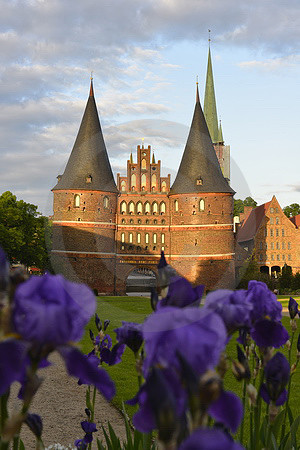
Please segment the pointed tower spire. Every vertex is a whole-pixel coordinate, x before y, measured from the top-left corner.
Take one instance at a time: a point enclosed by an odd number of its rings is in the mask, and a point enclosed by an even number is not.
[[[97,190],[107,192],[118,192],[114,179],[107,152],[100,124],[94,96],[92,77],[91,78],[90,92],[77,137],[63,175],[59,180],[53,190],[67,190],[71,189],[90,190]]]
[[[219,121],[218,137],[218,143],[224,143],[223,135],[222,130],[221,118]]]
[[[133,161],[133,156],[131,151],[130,156],[130,162],[132,165]]]
[[[216,103],[213,77],[211,57],[210,47],[209,45],[207,70],[206,81],[205,93],[204,104],[204,114],[213,143],[218,142],[218,123]],[[209,40],[210,43],[210,37]]]
[[[175,180],[170,190],[170,194],[207,192],[222,193],[234,193],[222,173],[212,142],[205,118],[199,101],[196,101],[194,113],[186,145],[177,175]]]
[[[90,93],[89,95],[90,97],[94,97],[93,82],[93,71],[91,71],[90,84]]]
[[[152,164],[155,164],[155,156],[153,151],[152,158]]]

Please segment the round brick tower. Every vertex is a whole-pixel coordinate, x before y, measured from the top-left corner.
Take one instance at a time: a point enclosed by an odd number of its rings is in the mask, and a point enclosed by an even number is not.
[[[116,256],[115,245],[116,213],[118,192],[111,168],[100,124],[91,79],[90,93],[76,140],[64,172],[62,176],[58,176],[58,182],[52,190],[54,194],[53,239],[52,262],[55,271],[62,273],[69,279],[85,283],[103,293],[115,293],[116,276],[115,271],[115,260]]]
[[[200,103],[197,84],[195,111],[186,145],[178,172],[169,194],[171,223],[170,227],[171,241],[170,255],[168,261],[177,271],[196,284],[202,283],[209,289],[234,287],[234,246],[233,223],[233,199],[234,191],[223,176],[203,113]]]

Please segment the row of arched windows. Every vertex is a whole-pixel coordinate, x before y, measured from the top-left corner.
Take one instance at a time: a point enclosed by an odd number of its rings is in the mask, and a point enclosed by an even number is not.
[[[159,205],[155,200],[151,205],[148,201],[144,203],[140,201],[136,203],[135,203],[131,200],[127,205],[126,201],[122,201],[120,205],[120,213],[123,214],[160,214],[162,215],[166,213],[166,203],[164,202],[159,203]]]
[[[142,239],[142,234],[140,233],[135,233],[129,232],[126,238],[126,233],[122,231],[121,236],[121,242],[122,244],[126,242],[132,244],[132,243],[141,244],[143,239],[143,244],[149,244],[150,242],[150,235],[149,233],[145,233]],[[152,236],[152,242],[153,244],[157,244],[159,239],[161,244],[165,244],[165,234],[163,233],[158,236],[157,233],[153,233]]]

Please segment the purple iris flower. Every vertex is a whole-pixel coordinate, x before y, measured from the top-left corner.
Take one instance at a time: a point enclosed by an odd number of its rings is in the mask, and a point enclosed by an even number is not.
[[[75,347],[69,343],[80,339],[84,331],[84,327],[95,311],[95,298],[92,292],[86,285],[69,282],[59,275],[58,276],[47,274],[41,277],[34,276],[19,285],[16,290],[12,315],[13,330],[20,335],[22,341],[11,340],[2,342],[0,346],[0,365],[5,366],[5,375],[1,374],[0,381],[3,377],[6,390],[12,382],[19,379],[24,372],[24,367],[28,358],[24,357],[25,347],[38,361],[47,357],[50,352],[56,349],[64,359],[69,375],[80,378],[83,383],[95,385],[107,399],[111,399],[115,392],[114,384],[104,370],[96,366]],[[12,344],[21,357],[16,359],[14,352],[14,362],[10,357],[6,347]],[[4,384],[0,383],[2,390]]]
[[[159,301],[157,305],[157,309],[167,306],[175,306],[181,308],[188,306],[199,306],[204,290],[204,285],[193,287],[190,282],[186,279],[177,275],[170,278],[169,282],[167,295]]]
[[[247,291],[243,290],[232,291],[223,289],[225,290],[219,290],[209,293],[206,298],[204,308],[209,309],[220,315],[225,323],[227,329],[230,334],[238,329],[242,327],[248,327],[251,325],[250,314],[253,308],[252,304],[247,299]]]
[[[269,404],[271,400],[278,406],[282,405],[287,399],[287,392],[285,388],[289,380],[290,374],[290,366],[285,356],[281,353],[277,352],[269,361],[266,365],[264,373],[265,377],[265,383],[261,386],[260,394],[265,402]]]
[[[179,425],[180,418],[184,413],[186,406],[186,395],[175,372],[169,369],[160,369],[153,367],[149,373],[145,383],[141,387],[137,395],[126,403],[132,405],[139,404],[139,411],[133,416],[133,423],[136,428],[143,433],[147,433],[151,431],[155,428],[159,430],[159,439],[167,443],[171,439],[176,430]]]
[[[163,367],[175,367],[180,370],[180,365],[177,358],[177,353],[184,355],[185,359],[194,369],[199,374],[203,374],[206,370],[214,368],[218,362],[221,353],[225,348],[227,340],[227,332],[223,321],[220,316],[210,311],[203,308],[186,307],[186,308],[165,307],[155,312],[148,317],[143,325],[143,333],[145,341],[146,356],[143,369],[146,376],[151,366],[155,365],[159,365]]]
[[[137,323],[131,322],[122,321],[122,327],[115,329],[117,339],[120,344],[124,344],[128,346],[134,353],[137,353],[141,346],[143,342],[142,325]]]
[[[277,299],[276,295],[271,291],[270,291],[265,283],[259,281],[251,280],[248,284],[247,297],[246,295],[247,300],[251,303],[253,307],[250,316],[253,324],[254,323],[259,320],[267,318],[274,321],[280,321],[282,317],[282,305]]]
[[[299,314],[298,304],[296,300],[291,297],[290,297],[288,306],[290,318],[293,319],[295,318],[297,314]]]
[[[24,340],[37,343],[39,345],[47,345],[55,347],[59,345],[63,345],[71,341],[79,341],[82,336],[85,326],[95,310],[95,298],[92,292],[86,285],[73,283],[65,279],[60,275],[54,275],[46,274],[42,277],[34,276],[18,286],[15,293],[13,315],[13,324],[16,332],[20,334]]]
[[[237,395],[230,391],[226,391],[222,390],[218,399],[211,404],[208,411],[210,416],[214,418],[216,421],[220,422],[228,428],[234,433],[236,432],[240,424],[243,417],[243,408],[242,403],[240,399]]]
[[[234,442],[230,436],[222,431],[218,429],[214,428],[199,428],[192,433],[186,440],[181,443],[179,450],[237,450],[241,450],[245,448],[238,443]]]
[[[283,325],[279,322],[264,319],[256,322],[250,332],[252,338],[259,347],[271,347],[278,348],[284,345],[289,338],[289,334]]]
[[[77,448],[78,449],[82,450],[86,449],[88,444],[89,444],[93,441],[93,437],[92,433],[93,433],[97,431],[96,424],[92,422],[86,421],[81,421],[81,426],[85,434],[84,438],[80,440],[76,440],[74,444]]]
[[[118,343],[114,345],[112,349],[105,347],[100,350],[100,353],[101,363],[102,361],[111,366],[120,363],[121,361],[122,356],[125,350],[126,346],[125,344]]]

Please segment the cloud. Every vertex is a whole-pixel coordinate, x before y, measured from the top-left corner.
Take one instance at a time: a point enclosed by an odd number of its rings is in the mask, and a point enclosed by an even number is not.
[[[246,61],[238,63],[238,66],[244,69],[260,69],[268,71],[282,70],[288,67],[292,67],[299,66],[300,60],[300,54],[292,54],[284,57],[276,58],[272,58],[264,60],[259,61],[259,60]]]

